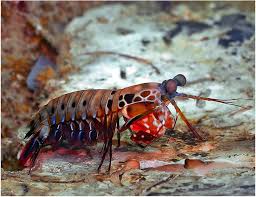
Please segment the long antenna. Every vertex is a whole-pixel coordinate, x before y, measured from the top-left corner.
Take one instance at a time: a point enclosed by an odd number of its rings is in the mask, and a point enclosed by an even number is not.
[[[209,101],[217,102],[225,104],[234,106],[239,107],[245,109],[249,109],[247,108],[251,106],[248,106],[246,107],[238,105],[233,103],[233,101],[237,100],[241,100],[239,99],[232,99],[224,100],[212,98],[204,97],[197,96],[185,94],[183,93],[181,93],[177,96],[179,97],[190,98],[198,100],[202,100]],[[250,99],[245,99],[248,100],[252,100]]]

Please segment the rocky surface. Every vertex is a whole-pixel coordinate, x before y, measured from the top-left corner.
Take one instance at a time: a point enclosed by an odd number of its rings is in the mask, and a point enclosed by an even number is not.
[[[246,109],[212,102],[200,103],[192,100],[178,101],[179,106],[206,140],[202,142],[198,142],[192,137],[184,123],[179,120],[174,132],[167,132],[165,136],[144,149],[137,146],[129,140],[129,131],[123,135],[121,147],[113,151],[113,163],[110,175],[103,172],[107,169],[107,160],[102,169],[102,173],[98,174],[96,170],[101,157],[98,152],[101,144],[96,147],[92,147],[89,153],[84,149],[70,149],[63,147],[56,150],[43,150],[38,159],[36,165],[28,176],[28,168],[20,171],[7,171],[2,169],[2,195],[255,195],[255,159],[254,102],[254,77],[255,61],[254,46],[255,38],[251,33],[254,28],[254,17],[253,12],[244,12],[235,7],[216,3],[206,3],[203,7],[195,4],[191,6],[182,4],[174,5],[167,5],[152,3],[131,3],[129,4],[109,4],[88,11],[84,15],[73,20],[66,29],[66,33],[71,37],[71,51],[73,64],[77,65],[79,72],[69,76],[68,80],[62,81],[62,88],[58,93],[90,88],[121,88],[134,84],[154,81],[160,82],[181,73],[187,77],[188,85],[178,91],[198,95],[205,95],[219,99],[244,98],[234,102],[244,106],[251,106]],[[146,59],[152,62],[154,66],[115,55],[84,55],[84,52],[107,51],[123,53]],[[21,140],[25,133],[24,127],[19,130]],[[232,20],[239,21],[240,26],[235,26]]]
[[[59,89],[58,83],[60,78],[64,79],[71,72],[76,71],[69,62],[69,56],[68,39],[64,33],[65,27],[73,18],[82,14],[88,9],[96,6],[105,2],[88,1],[72,2],[63,2],[15,1],[6,1],[1,3],[1,23],[2,27],[1,32],[1,105],[5,107],[1,107],[1,137],[2,153],[1,161],[2,167],[6,170],[14,170],[19,168],[15,158],[21,146],[21,140],[17,138],[18,129],[26,124],[30,120],[31,116],[48,97],[53,92]],[[53,66],[46,66],[50,64]]]

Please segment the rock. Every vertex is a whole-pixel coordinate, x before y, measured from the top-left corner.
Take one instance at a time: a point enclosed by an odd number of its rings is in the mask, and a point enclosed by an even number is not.
[[[54,73],[56,69],[57,69],[55,64],[46,57],[43,55],[41,55],[37,60],[35,64],[32,68],[30,72],[26,81],[27,85],[30,90],[35,90],[39,87],[40,81],[37,80],[39,74],[47,69],[51,69]],[[49,74],[48,75],[49,77]]]

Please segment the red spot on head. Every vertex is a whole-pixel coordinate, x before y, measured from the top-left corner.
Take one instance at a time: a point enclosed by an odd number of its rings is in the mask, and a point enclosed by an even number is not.
[[[155,100],[155,96],[153,95],[152,95],[148,97],[148,100]]]
[[[150,93],[150,91],[143,91],[140,95],[143,97],[147,97]]]

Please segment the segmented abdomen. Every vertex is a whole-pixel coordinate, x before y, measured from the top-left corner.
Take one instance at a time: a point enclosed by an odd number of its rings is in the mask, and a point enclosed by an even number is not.
[[[105,129],[104,120],[109,114],[114,112],[116,110],[112,110],[112,98],[115,91],[109,90],[86,90],[82,91],[79,91],[67,94],[60,97],[54,99],[47,104],[38,114],[44,118],[46,118],[45,114],[47,114],[47,121],[52,128],[50,132],[52,133],[57,132],[61,130],[64,132],[64,136],[68,139],[69,137],[73,138],[78,137],[82,143],[85,139],[88,143],[96,140],[99,136],[100,129]],[[66,136],[69,134],[71,136]]]
[[[119,98],[118,91],[101,89],[96,90],[92,89],[90,90],[86,90],[69,93],[56,98],[52,100],[39,111],[32,120],[29,125],[30,131],[26,134],[26,138],[31,136],[30,140],[23,149],[20,155],[20,159],[23,164],[39,149],[41,148],[43,144],[51,144],[55,146],[64,140],[68,141],[71,144],[93,144],[98,141],[107,141],[113,134],[107,132],[114,132],[118,118],[118,109],[112,105],[114,97]]]

